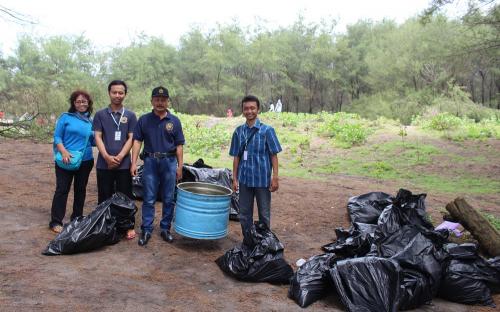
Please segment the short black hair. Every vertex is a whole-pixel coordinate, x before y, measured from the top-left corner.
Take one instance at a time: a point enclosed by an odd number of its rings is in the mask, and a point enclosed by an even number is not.
[[[125,92],[126,95],[127,93],[127,86],[125,82],[121,80],[114,80],[110,82],[108,86],[108,94],[110,91],[112,86],[116,85],[120,85],[124,86]]]
[[[257,104],[257,106],[260,110],[260,102],[258,98],[256,96],[252,95],[246,95],[242,100],[241,105],[242,103],[242,109],[244,104],[244,103],[249,102],[256,102]]]

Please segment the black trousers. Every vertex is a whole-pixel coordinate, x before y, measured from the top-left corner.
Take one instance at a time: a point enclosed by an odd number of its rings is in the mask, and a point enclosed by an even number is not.
[[[111,197],[115,192],[120,192],[124,194],[130,198],[132,198],[132,177],[129,169],[110,170],[106,169],[97,169],[97,176],[98,198],[98,202],[99,204]]]
[[[94,159],[91,160],[83,161],[79,169],[75,171],[71,171],[63,169],[55,165],[56,183],[56,189],[53,198],[51,210],[51,220],[49,224],[50,228],[57,225],[63,225],[63,221],[66,211],[67,200],[73,179],[74,181],[74,190],[73,211],[71,216],[71,220],[82,215],[86,196],[86,188],[89,176],[94,164]]]

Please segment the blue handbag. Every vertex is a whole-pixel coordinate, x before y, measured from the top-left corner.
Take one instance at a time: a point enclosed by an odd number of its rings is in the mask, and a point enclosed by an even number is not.
[[[78,170],[81,164],[84,152],[82,151],[72,151],[68,150],[68,152],[73,156],[69,158],[71,159],[68,163],[64,163],[62,157],[63,159],[61,152],[57,151],[56,155],[55,156],[55,161],[58,167],[59,167],[66,170],[74,171]]]
[[[74,171],[78,170],[82,162],[82,161],[86,147],[87,149],[88,140],[90,135],[90,131],[89,133],[86,137],[85,141],[85,145],[83,149],[79,151],[74,151],[68,150],[68,151],[72,156],[71,158],[70,156],[70,160],[68,163],[64,163],[62,155],[60,151],[58,149],[55,154],[54,159],[56,163],[57,166],[63,169],[67,170]]]

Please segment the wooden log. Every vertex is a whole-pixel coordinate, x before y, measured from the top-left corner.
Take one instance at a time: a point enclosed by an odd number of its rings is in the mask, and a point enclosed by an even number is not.
[[[450,213],[452,217],[464,226],[477,240],[480,246],[485,252],[494,257],[500,255],[500,232],[494,228],[486,218],[482,214],[467,203],[464,198],[459,197],[447,204],[446,208]]]

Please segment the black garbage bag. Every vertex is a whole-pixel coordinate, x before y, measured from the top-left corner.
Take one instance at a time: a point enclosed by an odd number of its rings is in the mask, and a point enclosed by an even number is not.
[[[378,225],[360,223],[354,222],[348,231],[341,228],[335,229],[336,236],[337,238],[335,242],[322,246],[322,248],[325,252],[332,253],[343,256],[345,258],[365,256],[370,250],[371,246],[374,241],[374,233]]]
[[[442,268],[441,266],[445,259],[445,255],[441,248],[442,245],[440,236],[430,235],[428,237],[418,231],[402,250],[393,255],[391,259],[397,261],[404,271],[404,278],[402,283],[404,288],[400,302],[400,309],[405,310],[412,309],[424,304],[428,304],[437,293],[439,288],[442,275]],[[412,228],[407,225],[406,228]]]
[[[391,259],[372,257],[361,257],[363,258],[348,259],[337,262],[330,271],[330,274],[341,300],[346,307],[348,311],[389,311],[394,312],[398,311],[401,294],[401,284],[403,280],[403,271],[397,262]]]
[[[410,191],[400,189],[392,205],[388,206],[381,214],[378,220],[378,225],[374,235],[375,239],[374,245],[372,245],[372,250],[377,249],[376,255],[384,257],[391,257],[398,252],[405,248],[408,243],[416,234],[421,232],[430,233],[435,233],[433,226],[426,218],[425,205],[425,200],[426,194],[413,195]],[[435,234],[439,236],[444,234]]]
[[[133,229],[135,225],[135,215],[138,210],[133,200],[129,199],[124,193],[117,192],[109,199],[108,199],[112,216],[116,219],[116,228],[119,234],[125,233],[128,229]]]
[[[491,289],[497,290],[500,286],[500,268],[494,265],[495,261],[487,261],[480,256],[473,250],[478,248],[467,244],[460,245],[452,244],[448,244],[445,248],[449,255],[438,296],[450,301],[466,304],[473,304],[489,306],[495,306],[491,294]]]
[[[402,295],[400,301],[400,310],[409,310],[414,309],[424,304],[430,304],[434,295],[431,287],[432,283],[431,279],[425,274],[419,271],[410,269],[403,269],[404,279],[403,277],[402,286],[403,286]]]
[[[393,197],[391,195],[381,192],[373,192],[349,198],[347,207],[351,222],[355,222],[371,224],[377,224],[377,221],[382,211],[387,207],[391,205],[393,201]]]
[[[93,211],[87,216],[78,217],[64,226],[63,231],[56,236],[49,244],[46,249],[42,254],[47,255],[51,255],[72,254],[94,250],[104,246],[117,243],[120,239],[119,230],[127,230],[133,221],[129,220],[134,216],[137,209],[134,203],[126,196],[120,193],[116,193],[109,199],[103,202]],[[118,226],[123,227],[119,229]]]
[[[265,224],[257,222],[252,226],[251,235],[252,243],[248,244],[239,244],[232,249],[227,251],[223,256],[219,257],[216,261],[221,270],[239,280],[253,282],[267,282],[277,284],[288,284],[293,272],[291,266],[285,261],[283,253],[284,247],[273,232],[269,230]]]
[[[143,199],[144,194],[143,189],[143,183],[142,179],[143,175],[143,165],[138,165],[137,168],[137,175],[133,177],[132,178],[132,194],[135,199]]]
[[[288,297],[294,300],[299,306],[304,308],[327,295],[329,291],[335,291],[329,275],[329,271],[332,266],[339,258],[333,253],[328,253],[326,254],[317,255],[308,259],[303,265],[299,267],[297,271],[293,276],[290,282],[290,287],[288,293]]]
[[[387,207],[381,214],[377,222],[378,226],[376,236],[382,236],[387,237],[400,230],[404,225],[412,225],[424,230],[433,230],[433,225],[426,219],[425,204],[425,200],[426,194],[413,195],[409,190],[400,189],[392,205]]]
[[[144,198],[143,181],[143,176],[144,166],[142,165],[138,165],[137,168],[137,175],[133,177],[132,178],[132,196],[136,199],[141,200]],[[162,195],[159,187],[158,192],[156,198],[157,201],[162,201]]]

